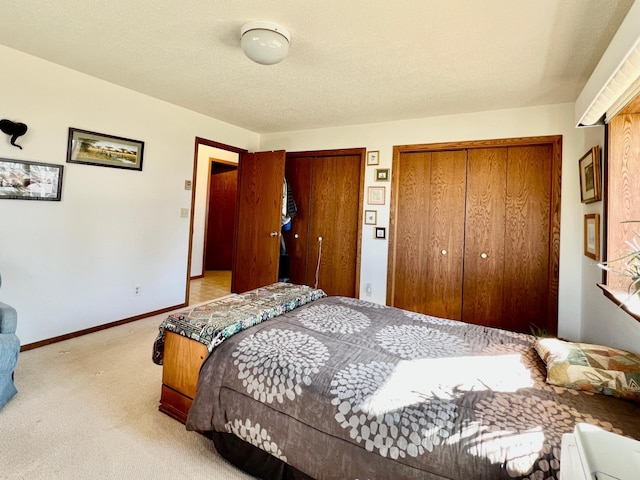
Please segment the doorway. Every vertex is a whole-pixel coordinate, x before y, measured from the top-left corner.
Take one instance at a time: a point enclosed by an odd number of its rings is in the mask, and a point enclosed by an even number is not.
[[[220,264],[220,258],[224,259],[225,254],[219,255],[212,253],[215,247],[210,247],[207,252],[207,245],[217,245],[224,251],[232,252],[235,227],[235,193],[230,194],[229,189],[234,180],[228,181],[230,177],[237,176],[237,169],[240,155],[247,150],[198,137],[195,141],[191,199],[191,219],[185,303],[191,305],[229,294],[232,276],[231,266],[228,262]],[[213,221],[213,230],[228,230],[224,236],[229,242],[221,246],[213,239],[208,239],[212,235],[209,228]],[[222,187],[225,192],[219,192],[219,175],[226,177],[226,185]],[[233,196],[234,204],[230,205],[229,195]],[[224,212],[223,218],[219,219],[217,213]],[[213,205],[211,199],[212,192],[214,196]],[[212,257],[215,264],[211,264]]]

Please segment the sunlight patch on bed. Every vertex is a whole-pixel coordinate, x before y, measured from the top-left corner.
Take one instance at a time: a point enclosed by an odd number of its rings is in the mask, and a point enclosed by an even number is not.
[[[509,355],[423,359],[400,361],[381,386],[363,401],[362,411],[368,414],[376,415],[399,410],[407,406],[416,404],[432,398],[447,400],[458,398],[466,393],[482,391],[514,392],[522,388],[531,387],[535,384],[530,373],[522,362],[520,354]]]
[[[487,459],[493,463],[502,463],[506,461],[506,469],[510,476],[517,477],[528,474],[538,460],[543,447],[545,437],[541,427],[535,427],[523,432],[517,432],[501,430],[482,433],[482,443],[470,445],[467,451],[472,455]]]

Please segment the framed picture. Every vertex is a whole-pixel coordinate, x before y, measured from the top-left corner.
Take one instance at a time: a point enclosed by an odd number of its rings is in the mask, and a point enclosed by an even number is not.
[[[599,146],[595,146],[579,159],[581,198],[581,203],[591,203],[601,200],[601,180],[600,157],[600,150]]]
[[[371,205],[384,205],[385,201],[385,187],[368,187],[368,192],[367,203]]]
[[[67,162],[142,171],[144,142],[130,139],[77,129],[69,128],[69,133],[67,151]]]
[[[64,166],[62,165],[16,160],[0,158],[0,199],[44,200],[49,201],[60,201],[61,197],[63,170]]]
[[[375,234],[374,238],[377,239],[385,239],[386,237],[386,228],[384,227],[375,227]]]
[[[371,151],[367,152],[367,165],[378,165],[379,163],[379,151]]]
[[[364,223],[368,225],[375,225],[377,222],[377,211],[373,210],[365,210],[365,218]]]
[[[596,214],[587,214],[584,218],[584,255],[597,261],[599,261],[600,244],[599,233],[600,230],[599,225],[599,214],[595,213]]]
[[[389,179],[389,169],[376,169],[375,172],[375,181],[388,181]]]

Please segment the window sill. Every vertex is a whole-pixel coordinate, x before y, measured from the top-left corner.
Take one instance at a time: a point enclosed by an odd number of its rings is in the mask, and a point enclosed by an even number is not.
[[[624,311],[637,320],[640,321],[640,295],[635,295],[630,299],[627,291],[623,289],[615,289],[603,284],[597,284],[598,287],[603,290],[604,295],[618,306]]]

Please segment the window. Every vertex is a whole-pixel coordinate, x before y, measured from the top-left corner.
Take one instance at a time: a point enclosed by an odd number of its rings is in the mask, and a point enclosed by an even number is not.
[[[620,273],[624,266],[624,261],[611,261],[623,256],[630,251],[629,243],[635,239],[640,242],[636,232],[640,233],[640,223],[628,223],[632,221],[640,221],[640,96],[638,96],[608,123],[608,153],[606,174],[606,236],[605,257],[611,270],[605,273],[604,290],[607,296],[618,303],[640,321],[640,303],[639,294],[629,298],[628,289],[632,279],[628,276]]]

